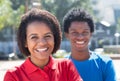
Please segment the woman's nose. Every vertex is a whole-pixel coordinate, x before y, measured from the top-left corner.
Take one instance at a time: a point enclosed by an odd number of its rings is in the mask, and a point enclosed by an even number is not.
[[[46,40],[42,38],[43,39],[40,39],[36,42],[40,45],[45,45],[46,44]]]

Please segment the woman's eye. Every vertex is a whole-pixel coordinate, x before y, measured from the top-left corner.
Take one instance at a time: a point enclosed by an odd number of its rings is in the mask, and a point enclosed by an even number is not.
[[[44,38],[47,40],[52,38],[52,35],[46,35]]]
[[[45,38],[52,38],[50,37],[52,36],[49,35],[45,36]]]
[[[32,37],[30,38],[32,39],[37,39],[39,37],[34,36]]]

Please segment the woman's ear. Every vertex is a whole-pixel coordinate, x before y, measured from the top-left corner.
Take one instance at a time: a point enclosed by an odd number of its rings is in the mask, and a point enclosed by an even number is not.
[[[25,43],[25,47],[28,47],[27,43]]]

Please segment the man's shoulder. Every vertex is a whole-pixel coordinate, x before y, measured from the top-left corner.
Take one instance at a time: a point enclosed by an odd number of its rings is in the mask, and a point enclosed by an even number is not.
[[[95,53],[96,52],[92,52],[92,57],[94,60],[106,63],[113,61],[112,60],[109,56],[104,55]]]

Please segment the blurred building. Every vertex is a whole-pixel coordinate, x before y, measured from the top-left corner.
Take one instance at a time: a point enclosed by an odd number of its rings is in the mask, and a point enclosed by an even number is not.
[[[91,0],[92,6],[94,13],[94,14],[98,20],[95,25],[96,25],[94,35],[93,33],[93,37],[91,41],[91,49],[100,48],[104,46],[102,45],[114,45],[115,43],[116,38],[115,38],[114,34],[117,32],[117,28],[116,27],[118,23],[118,19],[120,19],[120,6],[119,8],[120,4],[120,0]],[[119,40],[118,42],[120,42]]]
[[[92,5],[94,12],[96,16],[97,17],[98,17],[102,20],[106,21],[112,24],[115,24],[116,23],[118,18],[120,18],[120,0],[91,0]]]

